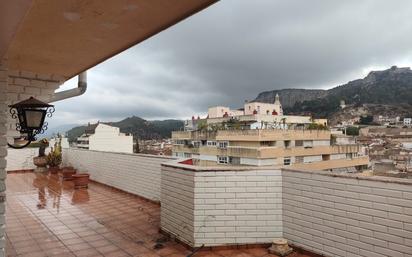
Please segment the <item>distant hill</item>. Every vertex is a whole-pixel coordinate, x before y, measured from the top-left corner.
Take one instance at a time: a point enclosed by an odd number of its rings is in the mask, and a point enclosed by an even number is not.
[[[296,114],[311,113],[316,117],[331,117],[340,111],[340,101],[344,100],[347,105],[351,108],[357,108],[366,104],[372,104],[372,106],[385,106],[388,108],[369,108],[371,115],[375,115],[374,111],[390,110],[390,106],[397,106],[402,105],[402,115],[412,114],[412,71],[408,68],[399,68],[394,66],[389,69],[380,71],[371,71],[365,78],[355,80],[328,90],[296,89],[286,89],[261,92],[254,101],[273,102],[275,94],[279,93],[281,102],[284,106],[285,113],[290,114]],[[382,116],[386,113],[380,113]]]
[[[150,139],[156,139],[167,138],[171,137],[171,132],[176,130],[180,130],[184,127],[184,122],[180,120],[159,120],[149,121],[135,116],[133,116],[117,122],[103,122],[112,126],[119,127],[121,132],[125,133],[129,133],[133,134],[136,138],[145,140]],[[74,141],[83,134],[87,125],[83,126],[78,126],[71,129],[67,131],[69,141]]]
[[[76,126],[79,126],[79,124],[66,124],[64,125],[57,126],[53,127],[50,127],[40,136],[37,138],[50,138],[58,134],[59,133],[64,135],[66,132],[67,131]]]

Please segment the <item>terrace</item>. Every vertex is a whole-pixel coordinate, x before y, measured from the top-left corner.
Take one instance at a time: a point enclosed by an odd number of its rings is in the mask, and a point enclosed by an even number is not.
[[[172,240],[159,233],[160,215],[160,205],[137,196],[97,183],[92,183],[88,189],[82,189],[74,190],[72,181],[61,181],[58,175],[26,172],[9,174],[7,181],[7,192],[8,196],[6,218],[6,254],[11,257],[76,256],[111,256],[115,257],[130,256],[165,256],[174,257],[187,256],[193,252],[181,244]],[[276,256],[267,253],[267,248],[263,247],[205,249],[192,256],[241,256],[245,257]],[[308,253],[304,254],[296,253],[290,256],[298,257],[315,256]]]
[[[397,256],[406,257],[412,255],[412,182],[407,179],[376,177],[365,177],[314,171],[280,170],[275,167],[203,167],[181,164],[170,158],[147,155],[102,152],[77,149],[64,149],[64,164],[89,173],[94,181],[88,190],[73,190],[72,182],[62,182],[57,176],[34,173],[8,174],[7,187],[8,196],[6,218],[7,254],[11,256],[36,256],[26,254],[41,254],[69,256],[188,256],[196,249],[203,248],[192,256],[269,256],[267,249],[274,238],[285,237],[295,248],[306,250],[297,252],[290,256],[377,256],[382,257]],[[17,167],[16,163],[21,163],[22,150],[9,152],[10,166]],[[27,154],[23,159],[27,159],[32,152],[26,148]],[[21,170],[29,170],[31,166],[22,166]]]
[[[47,1],[18,0],[0,2],[1,29],[0,37],[0,256],[31,256],[186,256],[199,247],[204,249],[192,256],[268,256],[266,248],[274,238],[283,237],[295,246],[325,256],[403,257],[412,256],[412,183],[407,180],[335,175],[322,172],[309,172],[278,169],[274,167],[198,167],[180,164],[171,159],[145,155],[121,154],[74,149],[64,150],[64,165],[72,165],[80,171],[89,173],[94,181],[88,190],[73,190],[70,182],[62,182],[58,176],[29,173],[17,174],[5,172],[16,170],[31,170],[32,149],[14,150],[7,148],[7,143],[13,143],[13,137],[18,135],[14,120],[8,115],[7,106],[33,96],[47,102],[56,101],[56,90],[66,81],[79,74],[79,87],[68,92],[73,96],[84,93],[84,71],[139,43],[216,2],[212,0],[161,0],[101,1],[97,0]],[[245,136],[246,140],[274,140],[288,136],[274,132],[254,132]],[[329,132],[322,132],[317,137],[329,139]],[[315,254],[295,253],[291,256],[312,256]],[[232,138],[230,130],[219,136]],[[297,132],[303,140],[307,134]]]

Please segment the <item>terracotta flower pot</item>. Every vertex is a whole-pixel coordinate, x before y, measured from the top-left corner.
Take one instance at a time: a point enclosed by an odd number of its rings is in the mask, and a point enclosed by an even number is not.
[[[59,172],[60,168],[57,166],[55,167],[49,167],[49,170],[51,174],[57,174]]]
[[[34,165],[38,168],[35,169],[35,171],[40,172],[46,171],[47,161],[46,156],[36,156],[38,157],[34,157],[33,160]]]
[[[62,179],[65,180],[73,180],[73,175],[76,174],[76,170],[72,167],[64,167],[62,170]]]
[[[89,178],[90,175],[86,173],[78,173],[80,174],[76,174],[72,175],[73,180],[74,184],[74,188],[76,189],[81,188],[88,188]]]
[[[89,200],[89,194],[87,189],[79,189],[74,191],[72,195],[72,204],[76,204],[88,202]]]

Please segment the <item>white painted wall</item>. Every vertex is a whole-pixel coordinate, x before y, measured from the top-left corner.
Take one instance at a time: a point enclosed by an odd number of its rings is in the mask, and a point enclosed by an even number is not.
[[[89,137],[89,150],[104,151],[116,152],[127,153],[133,153],[133,136],[127,136],[120,132],[119,128],[100,123],[95,129],[95,133]]]
[[[104,184],[109,185],[127,192],[138,195],[151,200],[156,201],[160,201],[160,164],[174,159],[173,158],[156,156],[155,155],[133,154],[119,153],[96,151],[72,148],[67,149],[63,149],[63,164],[66,166],[73,166],[81,172],[86,172],[90,174],[91,179]]]

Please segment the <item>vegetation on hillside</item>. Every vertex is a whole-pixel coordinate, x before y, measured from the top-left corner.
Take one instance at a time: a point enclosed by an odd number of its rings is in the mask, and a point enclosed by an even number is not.
[[[104,122],[104,123],[112,126],[119,127],[122,133],[130,133],[136,138],[145,140],[150,139],[156,139],[167,138],[171,137],[171,132],[174,131],[181,130],[184,125],[183,121],[179,120],[162,120],[148,121],[139,117],[134,116],[125,119],[118,122]],[[74,141],[83,134],[87,126],[79,126],[71,129],[67,132],[70,143]]]

